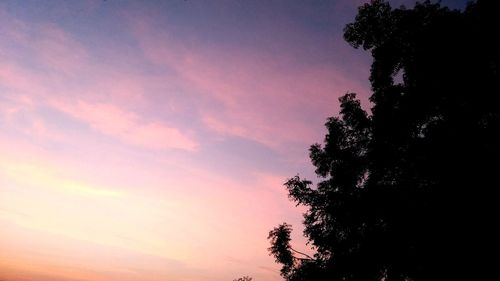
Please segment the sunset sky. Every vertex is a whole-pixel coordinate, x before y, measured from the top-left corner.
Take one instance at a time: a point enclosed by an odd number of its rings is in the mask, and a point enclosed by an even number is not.
[[[356,92],[368,109],[370,56],[361,50],[355,50],[342,40],[342,28],[354,19],[360,0],[316,1],[257,1],[245,0],[223,1],[180,0],[158,1],[0,1],[0,281],[222,281],[248,275],[259,281],[281,280],[278,266],[268,254],[267,233],[284,220],[294,226],[294,246],[308,252],[301,234],[302,210],[289,201],[282,183],[297,173],[315,181],[307,150],[310,145],[323,140],[325,119],[338,113],[338,97],[349,91]],[[441,1],[454,7],[462,7],[466,1]],[[396,6],[414,1],[390,1]]]

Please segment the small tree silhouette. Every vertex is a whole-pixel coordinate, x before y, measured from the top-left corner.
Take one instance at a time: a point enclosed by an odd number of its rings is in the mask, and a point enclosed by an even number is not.
[[[248,276],[245,276],[241,277],[237,279],[233,279],[233,281],[250,281],[254,278]]]

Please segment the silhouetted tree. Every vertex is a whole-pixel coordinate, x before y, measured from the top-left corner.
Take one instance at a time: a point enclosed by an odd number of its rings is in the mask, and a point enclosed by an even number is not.
[[[250,281],[254,278],[247,276],[243,276],[243,277],[236,279],[232,280],[235,281]]]
[[[288,280],[451,280],[457,277],[479,280],[486,264],[484,252],[494,240],[497,219],[494,210],[500,155],[499,49],[496,40],[499,34],[498,1],[479,1],[469,4],[463,12],[446,8],[428,1],[417,3],[413,9],[400,8],[394,9],[385,1],[375,0],[360,7],[354,22],[346,26],[343,37],[354,47],[370,51],[373,58],[370,79],[373,93],[370,99],[373,105],[370,114],[363,110],[354,93],[349,93],[340,98],[340,116],[329,118],[326,124],[327,132],[323,145],[315,143],[310,149],[310,157],[320,181],[314,188],[312,182],[296,176],[284,183],[292,200],[309,208],[304,215],[304,234],[316,252],[312,258],[296,251],[290,246],[291,226],[286,223],[269,232],[270,252],[282,266],[281,274]],[[476,267],[477,261],[484,262],[483,268]]]

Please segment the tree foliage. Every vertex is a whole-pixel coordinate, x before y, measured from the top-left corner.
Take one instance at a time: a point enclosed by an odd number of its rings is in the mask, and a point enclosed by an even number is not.
[[[235,281],[250,281],[254,278],[247,276],[243,276],[243,277],[236,279],[232,280]]]
[[[340,116],[327,119],[324,144],[313,144],[310,149],[310,158],[320,182],[314,188],[311,181],[295,176],[285,183],[290,199],[308,208],[304,216],[304,234],[317,253],[312,257],[305,256],[290,246],[291,226],[286,223],[269,232],[270,252],[282,266],[281,274],[288,280],[448,280],[471,271],[472,259],[481,259],[482,250],[493,240],[494,202],[500,156],[499,49],[495,40],[499,33],[498,1],[479,1],[469,4],[464,11],[452,10],[430,2],[417,3],[413,9],[393,8],[386,1],[374,0],[359,8],[355,21],[345,27],[344,39],[355,48],[361,47],[373,55],[370,79],[373,92],[371,114],[363,110],[355,94],[349,93],[340,98]],[[473,280],[481,273],[476,271]]]

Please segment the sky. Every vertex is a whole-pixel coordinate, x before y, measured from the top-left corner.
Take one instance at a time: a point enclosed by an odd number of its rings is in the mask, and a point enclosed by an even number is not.
[[[309,145],[323,140],[325,119],[339,112],[338,97],[348,92],[356,92],[365,108],[369,108],[369,54],[352,48],[342,40],[342,27],[353,20],[361,0],[313,1],[203,1],[189,0],[154,1],[96,0],[68,1],[18,1],[0,0],[0,281],[154,281],[159,280],[174,281],[231,280],[246,275],[265,281],[281,280],[279,267],[268,253],[267,235],[272,228],[285,221],[293,225],[293,246],[301,251],[312,252],[301,235],[302,208],[289,201],[282,183],[298,174],[317,182],[307,156]],[[466,1],[441,1],[459,9]],[[395,7],[413,1],[390,1]]]

